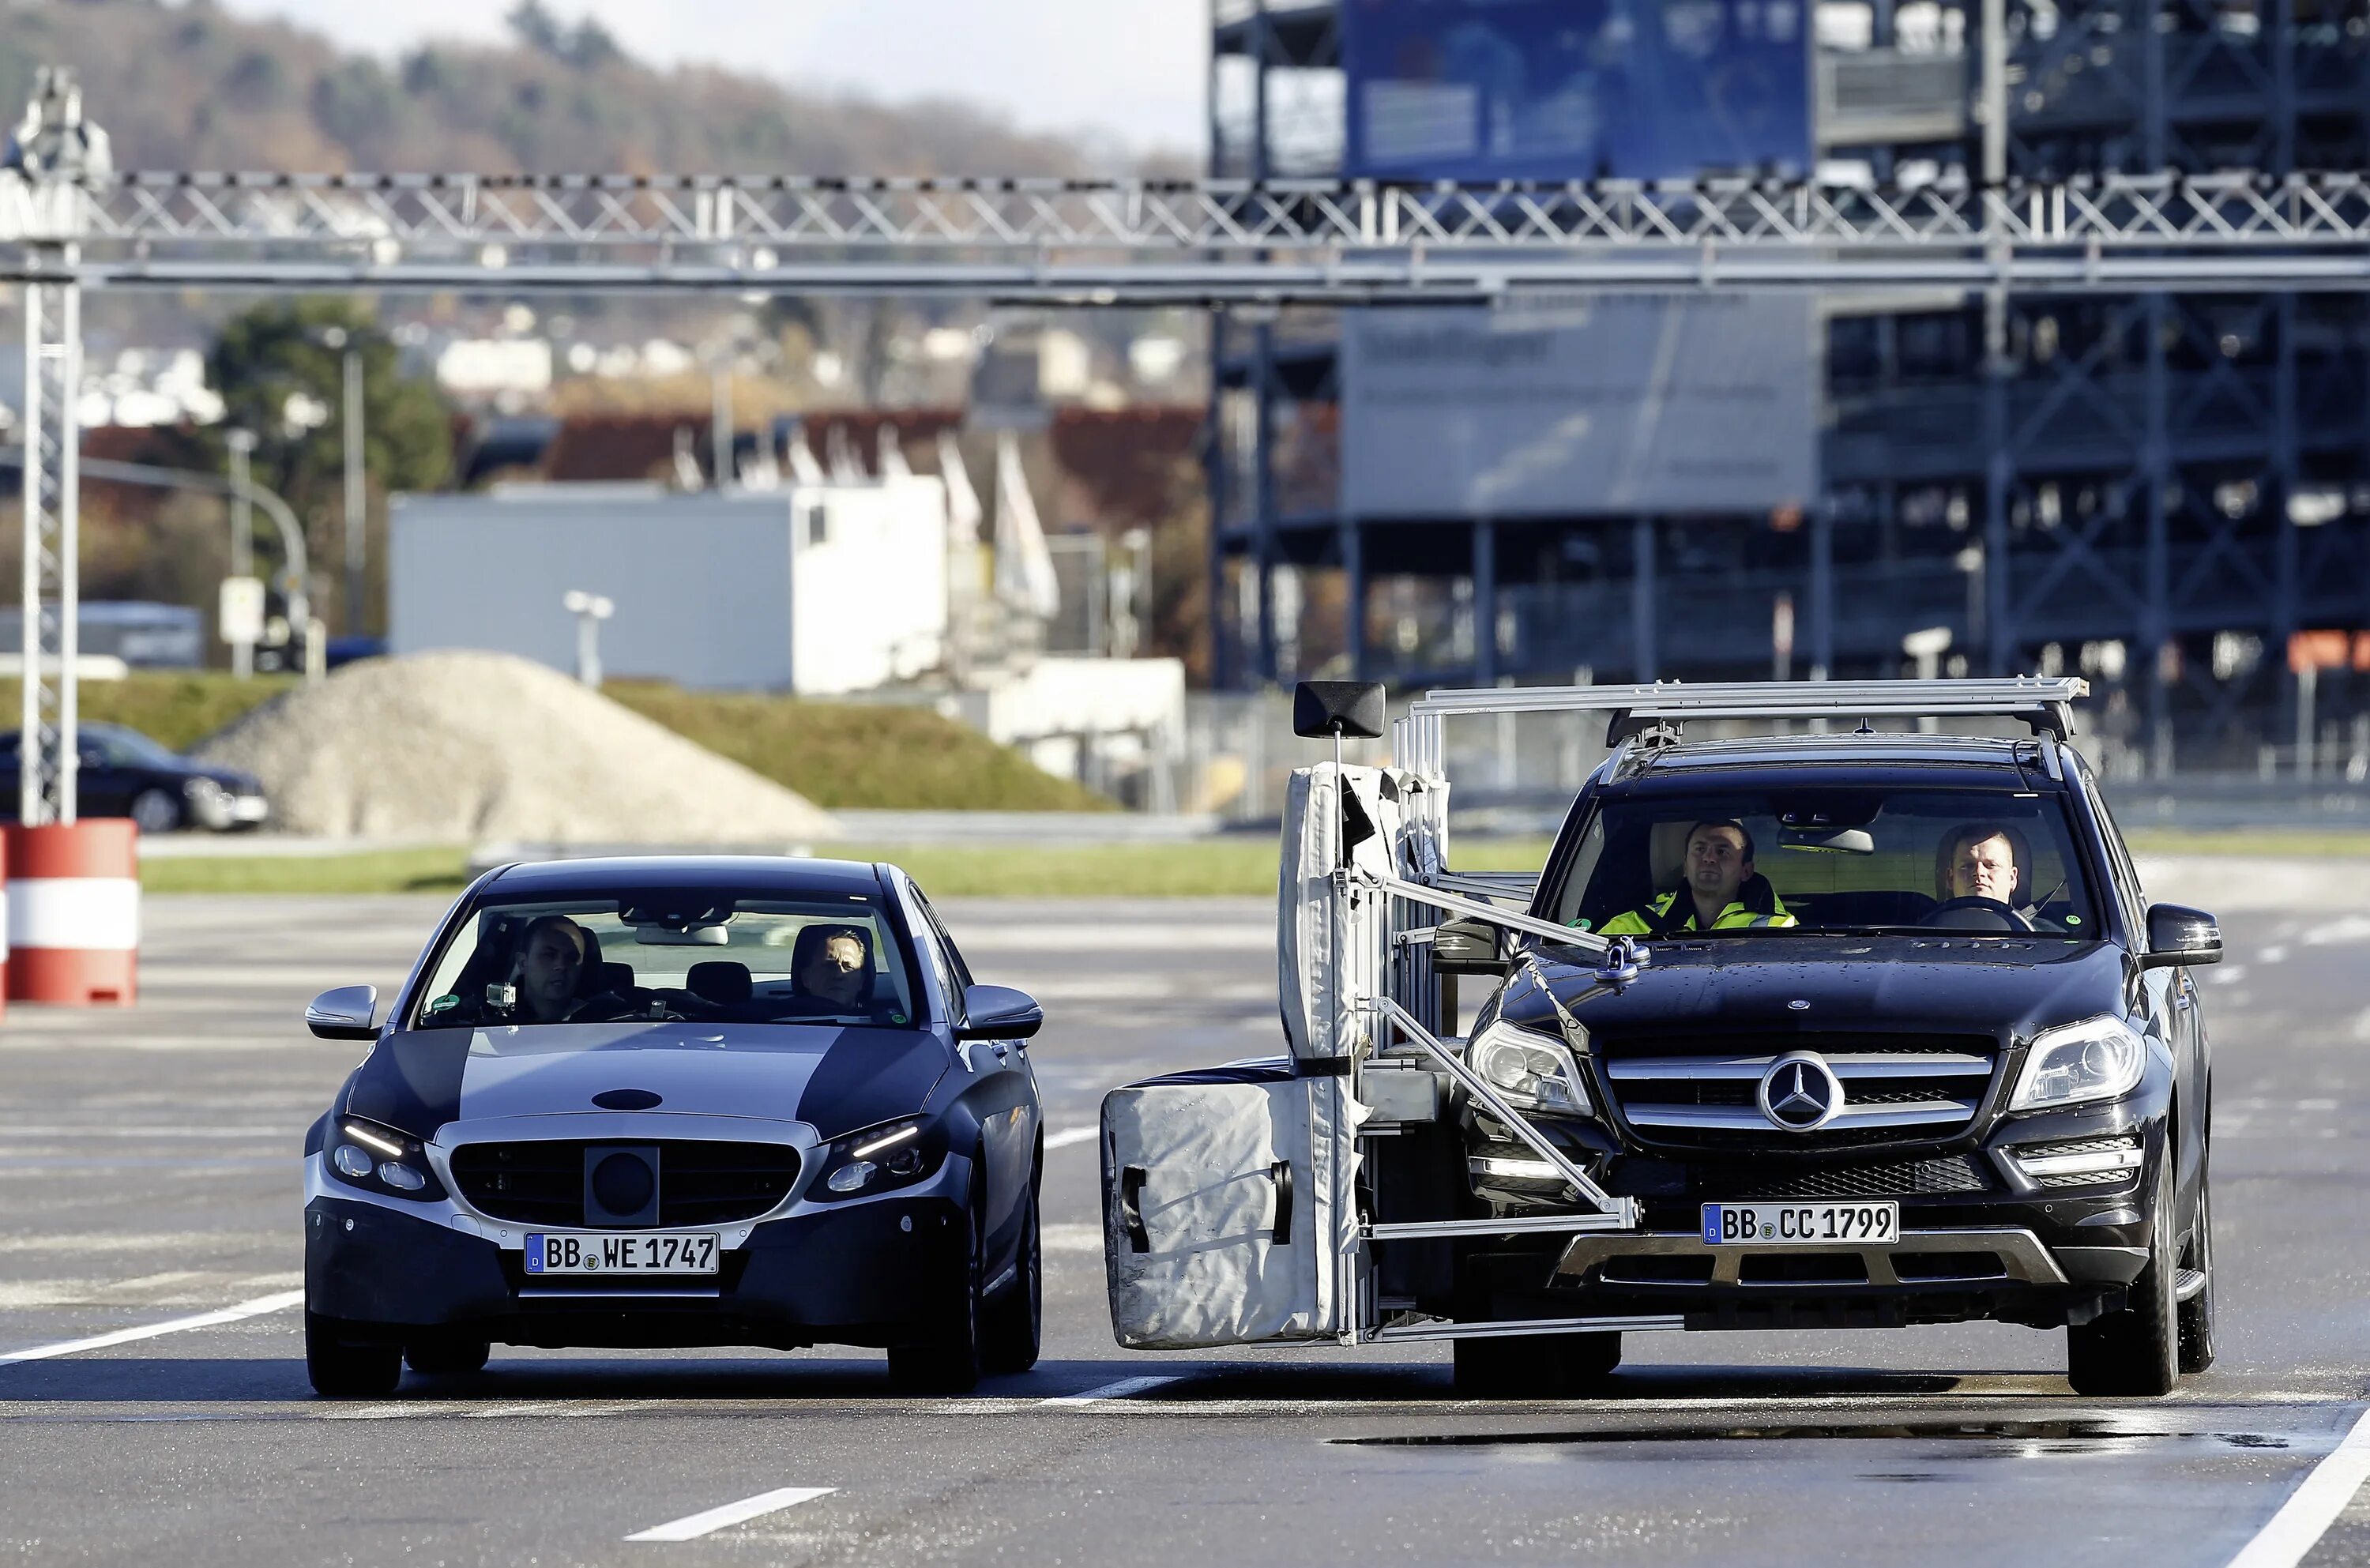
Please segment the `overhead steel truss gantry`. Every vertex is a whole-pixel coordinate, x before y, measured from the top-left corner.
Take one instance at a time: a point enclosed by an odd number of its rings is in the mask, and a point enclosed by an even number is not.
[[[0,281],[17,284],[24,327],[25,678],[20,821],[72,821],[75,809],[75,669],[80,293],[86,288],[633,292],[958,296],[1059,306],[1483,303],[1543,291],[1964,288],[1993,293],[2370,291],[2370,173],[2165,174],[1891,187],[1738,179],[1411,186],[1327,180],[836,179],[785,177],[115,172],[67,75],[45,70],[0,172]]]
[[[2001,288],[2035,292],[2358,290],[2370,286],[2370,173],[2119,175],[1981,186],[1955,179],[1902,188],[1736,179],[1415,186],[1320,180],[834,179],[800,178],[132,172],[54,181],[0,174],[0,279],[100,287],[764,292],[858,294],[938,294],[1053,305],[1484,303],[1526,290]]]

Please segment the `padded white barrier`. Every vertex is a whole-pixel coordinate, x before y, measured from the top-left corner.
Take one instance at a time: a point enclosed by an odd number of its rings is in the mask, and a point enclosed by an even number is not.
[[[1430,787],[1403,770],[1325,764],[1295,770],[1291,776],[1283,812],[1278,900],[1279,997],[1288,1046],[1297,1061],[1336,1061],[1350,1055],[1371,1027],[1354,1005],[1358,998],[1380,994],[1386,983],[1390,900],[1369,889],[1352,886],[1338,900],[1332,872],[1342,864],[1343,790],[1354,802],[1347,819],[1354,825],[1349,863],[1370,876],[1414,877],[1432,869],[1413,864],[1416,846],[1426,841],[1418,790]],[[1360,823],[1373,831],[1354,832]]]
[[[1117,1089],[1103,1101],[1100,1133],[1108,1288],[1114,1330],[1121,1345],[1135,1349],[1203,1348],[1270,1341],[1330,1338],[1343,1332],[1350,1309],[1341,1230],[1352,1209],[1356,1129],[1368,1113],[1350,1098],[1345,1077],[1289,1078],[1272,1070],[1216,1068]]]

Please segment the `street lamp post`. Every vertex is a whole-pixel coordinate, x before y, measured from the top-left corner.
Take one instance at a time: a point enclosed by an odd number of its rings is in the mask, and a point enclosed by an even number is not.
[[[596,690],[603,683],[598,645],[600,625],[614,614],[615,605],[608,597],[578,590],[569,590],[563,595],[563,607],[578,618],[577,679],[582,684]]]
[[[249,466],[257,437],[250,432],[239,428],[225,432],[231,492],[232,532],[229,576],[236,581],[253,577],[252,515]],[[253,672],[253,642],[244,637],[232,640],[232,669],[236,679],[248,679]]]
[[[360,637],[364,631],[366,491],[363,366],[360,344],[345,327],[329,327],[320,337],[325,346],[341,352],[344,506],[344,574],[345,628],[347,635]]]

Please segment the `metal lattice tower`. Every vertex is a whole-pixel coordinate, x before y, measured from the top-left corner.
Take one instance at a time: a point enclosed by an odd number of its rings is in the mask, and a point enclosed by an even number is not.
[[[29,283],[21,291],[25,316],[22,501],[22,658],[18,821],[29,825],[72,823],[76,816],[78,602],[78,432],[76,407],[81,377],[81,286],[75,274],[86,203],[79,181],[109,173],[106,137],[83,121],[79,91],[64,70],[42,68],[32,101],[7,150],[4,166],[26,183],[28,213],[26,253],[51,273],[48,281]]]

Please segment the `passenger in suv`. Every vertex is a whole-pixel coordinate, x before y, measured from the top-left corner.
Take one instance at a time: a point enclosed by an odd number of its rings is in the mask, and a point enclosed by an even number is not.
[[[1638,1200],[1640,1228],[1515,1233],[1459,1251],[1458,1318],[1683,1316],[1688,1328],[1895,1326],[1985,1319],[2067,1331],[2071,1380],[2087,1394],[2159,1394],[2215,1356],[2210,1177],[2211,1055],[2189,966],[2219,959],[2219,930],[2199,912],[2145,903],[2130,859],[2083,763],[2051,735],[2019,741],[1865,734],[1691,744],[1662,738],[1620,750],[1580,794],[1546,866],[1530,914],[1561,925],[1616,931],[1676,882],[1679,858],[1708,824],[1736,823],[1794,928],[1715,920],[1709,928],[1649,928],[1646,966],[1615,985],[1577,951],[1529,944],[1477,1017],[1466,1061],[1608,1193]],[[1478,1100],[1461,1120],[1469,1191],[1483,1212],[1507,1217],[1571,1213],[1570,1191]],[[1616,1335],[1457,1339],[1459,1380],[1479,1392],[1584,1380],[1617,1359]]]

